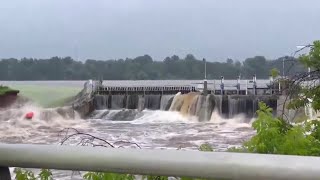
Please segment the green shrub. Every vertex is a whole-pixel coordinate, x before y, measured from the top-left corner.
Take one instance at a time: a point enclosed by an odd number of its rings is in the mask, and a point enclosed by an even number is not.
[[[83,177],[86,180],[133,180],[136,178],[132,175],[128,174],[109,173],[101,172],[88,172],[84,174]]]
[[[256,135],[252,137],[249,141],[245,142],[243,148],[252,153],[275,154],[293,155],[316,156],[320,156],[320,136],[319,121],[312,121],[308,122],[304,125],[299,125],[293,126],[281,119],[272,117],[272,109],[267,107],[265,103],[259,103],[258,117],[256,121],[252,123],[252,127],[256,130]]]
[[[13,89],[12,89],[6,86],[1,86],[0,84],[0,95],[3,95],[7,93],[13,92],[17,92],[17,93],[20,91]]]
[[[212,153],[213,149],[212,146],[206,143],[204,144],[202,144],[199,148],[200,151],[209,151],[210,152],[211,151]]]
[[[53,180],[52,174],[51,170],[47,169],[41,169],[41,170],[38,176],[36,177],[32,171],[20,168],[15,168],[14,172],[16,173],[15,179],[18,180],[38,180],[36,179],[43,180]]]

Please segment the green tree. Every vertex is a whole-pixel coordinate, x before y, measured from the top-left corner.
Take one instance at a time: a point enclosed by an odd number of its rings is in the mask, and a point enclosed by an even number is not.
[[[198,59],[192,54],[188,54],[183,60],[176,55],[166,57],[163,61],[154,61],[151,56],[145,55],[134,58],[102,60],[97,60],[89,59],[84,62],[74,60],[70,57],[54,57],[47,59],[24,58],[20,59],[4,59],[0,60],[0,80],[73,80],[98,79],[102,77],[106,80],[120,80],[129,79],[127,80],[144,79],[203,79],[204,73],[204,65],[203,61]],[[278,69],[282,67],[282,63],[281,59],[273,60],[267,60],[261,56],[256,57],[249,58],[243,63],[229,59],[225,62],[214,62],[214,60],[207,59],[207,76],[211,79],[223,76],[227,79],[234,79],[240,74],[245,78],[250,78],[256,73],[258,78],[268,78],[270,68],[276,68]],[[297,73],[301,67],[294,65],[292,69]]]
[[[233,64],[235,62],[231,59],[229,58],[226,60],[227,64]]]
[[[257,78],[262,78],[267,77],[266,75],[268,74],[269,70],[268,71],[267,60],[262,56],[256,56],[252,58],[248,58],[244,61],[243,66],[244,66],[243,69],[245,71],[243,71],[246,77],[250,77],[250,78],[254,75],[256,75]]]
[[[270,75],[274,78],[278,77],[279,73],[279,70],[277,68],[273,68],[272,70],[271,68]]]
[[[320,41],[318,40],[313,42],[311,46],[310,52],[304,55],[301,55],[299,58],[300,61],[306,68],[309,67],[312,69],[312,72],[307,74],[303,74],[300,76],[298,76],[297,82],[302,82],[307,81],[318,80],[318,76],[320,71]],[[297,98],[293,100],[290,104],[289,108],[297,108],[302,107],[309,103],[311,103],[313,109],[317,111],[320,110],[320,85],[318,84],[314,84],[309,82],[308,86],[306,86],[302,85],[300,91],[296,91],[295,93],[297,94]],[[310,78],[307,76],[311,76]],[[312,102],[309,101],[311,100]]]
[[[271,108],[267,107],[265,103],[259,102],[259,110],[257,111],[258,117],[253,123],[252,126],[256,131],[256,135],[253,136],[249,141],[245,142],[243,147],[236,149],[234,148],[229,150],[238,152],[241,151],[253,153],[272,154],[298,155],[311,156],[320,156],[320,122],[315,120],[308,122],[304,125],[296,125],[294,126],[283,120],[282,119],[273,117]]]

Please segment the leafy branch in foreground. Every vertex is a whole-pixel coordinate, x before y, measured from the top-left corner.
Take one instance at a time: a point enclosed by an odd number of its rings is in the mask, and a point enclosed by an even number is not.
[[[302,107],[310,103],[315,111],[316,111],[320,110],[320,88],[319,84],[320,72],[320,41],[319,40],[315,41],[314,41],[312,45],[306,46],[310,48],[310,52],[307,54],[301,55],[299,58],[300,62],[306,67],[304,68],[310,68],[310,72],[296,74],[292,79],[293,79],[293,85],[298,85],[302,88],[294,94],[298,97],[294,98],[292,102],[290,104],[289,108],[298,109],[296,108]],[[312,99],[312,102],[308,101]]]
[[[15,168],[14,173],[15,171],[16,175],[15,179],[18,180],[38,180],[36,179],[43,180],[53,180],[53,178],[51,170],[47,169],[41,169],[41,170],[38,176],[36,177],[32,171],[24,169],[19,168]]]
[[[256,131],[256,135],[252,137],[249,141],[245,142],[241,148],[235,148],[228,150],[230,151],[269,154],[298,155],[309,156],[320,156],[320,122],[316,120],[310,121],[305,124],[301,125],[291,125],[286,121],[282,119],[273,117],[271,108],[267,107],[265,103],[260,102],[259,105],[258,116],[257,120],[253,122],[252,126]]]

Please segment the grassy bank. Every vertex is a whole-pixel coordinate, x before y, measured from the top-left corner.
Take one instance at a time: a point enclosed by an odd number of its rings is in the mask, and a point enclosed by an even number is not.
[[[20,95],[25,97],[31,100],[38,105],[42,106],[43,107],[54,107],[63,105],[64,103],[65,102],[69,100],[79,92],[81,91],[81,88],[77,87],[50,86],[40,85],[12,85],[12,87],[20,90]]]
[[[17,93],[20,91],[13,89],[9,88],[11,87],[4,86],[0,86],[0,95],[4,95],[8,93]]]

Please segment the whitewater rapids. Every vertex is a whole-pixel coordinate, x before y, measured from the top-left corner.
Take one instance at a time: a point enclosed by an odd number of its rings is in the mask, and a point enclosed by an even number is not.
[[[143,148],[172,148],[197,149],[202,143],[209,143],[218,151],[223,151],[232,146],[236,146],[240,145],[254,134],[250,123],[242,122],[241,116],[231,119],[223,119],[215,112],[212,113],[211,121],[205,122],[198,122],[196,117],[187,117],[178,112],[173,111],[149,110],[137,111],[139,110],[97,110],[93,112],[89,119],[81,119],[80,116],[69,107],[65,107],[49,109],[40,108],[29,103],[22,105],[0,110],[0,141],[3,143],[25,143],[48,144],[58,144],[61,140],[58,132],[66,128],[74,128],[82,132],[91,134],[104,139],[110,142],[114,142],[120,140],[133,142],[138,144]],[[31,121],[24,118],[25,113],[33,111],[35,115]]]
[[[29,103],[21,105],[12,107],[8,109],[0,109],[0,143],[56,144],[59,145],[63,137],[59,136],[59,132],[65,128],[74,128],[81,132],[87,133],[102,138],[115,145],[129,148],[134,146],[127,144],[116,144],[117,141],[123,141],[137,143],[141,148],[162,149],[174,149],[197,150],[200,145],[204,143],[211,144],[215,151],[225,151],[227,148],[240,145],[255,134],[250,123],[245,123],[241,116],[231,119],[222,119],[217,112],[213,112],[210,121],[206,122],[198,122],[197,117],[188,117],[178,112],[173,111],[149,110],[138,111],[138,110],[95,110],[88,119],[81,119],[79,115],[73,111],[71,107],[64,107],[48,109],[41,108]],[[72,172],[68,171],[53,171],[54,179],[70,179]],[[25,114],[31,111],[36,115],[31,121],[24,118]],[[67,142],[70,145],[76,145],[81,139],[74,139]],[[83,179],[77,174],[73,175],[72,179]],[[10,168],[11,172],[14,168]]]

